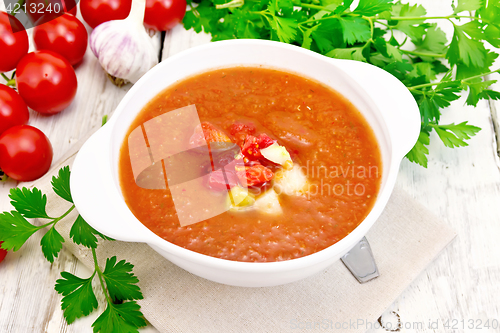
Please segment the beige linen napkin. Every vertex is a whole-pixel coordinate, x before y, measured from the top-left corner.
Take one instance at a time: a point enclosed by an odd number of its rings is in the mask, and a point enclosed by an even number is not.
[[[397,186],[384,212],[367,236],[372,248],[381,276],[365,284],[359,284],[340,261],[319,274],[301,281],[278,287],[254,288],[233,287],[212,282],[191,274],[169,262],[145,244],[102,241],[98,247],[97,254],[101,265],[107,257],[115,255],[120,259],[125,259],[135,265],[134,272],[139,278],[144,297],[139,303],[147,320],[161,332],[252,332],[278,332],[319,331],[363,332],[375,325],[378,317],[457,234],[411,198]],[[48,196],[48,213],[61,213],[68,209],[68,203],[58,198],[51,189],[50,179],[61,167],[72,164],[77,152],[84,143],[85,137],[66,154],[64,158],[53,166],[47,175],[35,182],[24,186],[36,186]],[[93,267],[91,251],[67,241],[64,245],[88,267]],[[77,216],[76,212],[58,224],[58,231],[68,240],[69,229]]]

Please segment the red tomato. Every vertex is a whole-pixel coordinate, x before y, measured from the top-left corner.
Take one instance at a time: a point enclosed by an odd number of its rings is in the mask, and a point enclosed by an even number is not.
[[[88,35],[85,27],[75,16],[68,14],[64,14],[55,19],[34,28],[34,40],[37,50],[48,50],[56,52],[64,57],[73,65],[80,63],[84,56],[87,46]]]
[[[159,31],[164,31],[169,30],[182,21],[186,11],[186,0],[146,0],[146,8],[145,12],[144,25],[149,28]]]
[[[88,25],[93,28],[106,21],[125,19],[131,11],[132,0],[80,0],[80,10],[83,18]]]
[[[29,45],[27,33],[21,23],[14,17],[4,12],[0,12],[0,72],[7,72],[15,69],[17,64],[20,60],[28,51]],[[13,21],[12,27],[9,18]],[[12,31],[19,31],[15,33]]]
[[[64,12],[69,13],[75,16],[77,15],[77,2],[74,0],[62,0],[62,3],[64,7]]]
[[[77,87],[77,80],[75,72],[70,63],[64,58],[58,54],[51,51],[36,51],[28,54],[22,58],[17,67],[16,76],[17,87],[20,95],[29,107],[40,113],[47,114],[54,114],[59,112],[68,107],[76,95]]]
[[[256,160],[262,157],[262,156],[260,152],[259,140],[255,136],[249,135],[248,135],[245,140],[242,150],[243,155],[249,159],[250,160]]]
[[[34,26],[48,22],[64,13],[69,13],[76,16],[77,12],[76,1],[74,0],[26,0],[26,12],[30,20]]]
[[[7,254],[7,251],[3,249],[0,248],[0,263],[2,262]],[[0,247],[2,243],[4,243],[0,241]]]
[[[235,138],[236,143],[241,147],[242,147],[248,135],[255,133],[256,129],[254,125],[253,124],[233,123],[230,128],[230,132]]]
[[[5,131],[10,128],[19,125],[23,125],[27,123],[29,119],[29,112],[27,106],[23,100],[15,90],[5,85],[0,84],[0,135]]]
[[[241,167],[237,168],[237,175],[242,185],[248,187],[259,185],[269,181],[273,178],[274,174],[270,169],[263,166],[264,165],[257,164],[257,165]]]
[[[259,148],[262,149],[266,148],[270,146],[274,143],[274,140],[270,138],[267,134],[263,133],[261,133],[257,139],[258,141]]]
[[[49,169],[52,161],[53,153],[52,146],[49,140],[42,131],[36,128],[28,125],[21,125],[10,128],[0,136],[0,169],[11,178],[20,181],[31,181],[39,178],[45,174]]]

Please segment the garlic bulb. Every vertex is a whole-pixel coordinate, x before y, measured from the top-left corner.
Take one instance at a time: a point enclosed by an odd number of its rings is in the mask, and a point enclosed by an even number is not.
[[[90,36],[89,43],[92,51],[106,72],[112,76],[134,83],[138,81],[146,72],[158,63],[158,52],[154,47],[153,42],[143,25],[146,4],[144,0],[132,0],[132,7],[129,16],[123,20],[115,20],[102,23],[94,29]]]

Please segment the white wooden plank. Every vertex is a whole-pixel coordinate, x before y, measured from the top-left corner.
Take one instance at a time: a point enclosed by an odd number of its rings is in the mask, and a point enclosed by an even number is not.
[[[90,316],[77,321],[69,326],[66,322],[60,309],[61,298],[54,290],[55,281],[60,277],[60,272],[65,270],[83,277],[91,275],[89,271],[68,251],[63,248],[58,259],[51,265],[42,255],[39,243],[42,235],[36,233],[19,252],[10,252],[0,266],[0,332],[69,332],[91,332],[92,323],[102,311],[102,307]],[[89,47],[83,61],[76,69],[78,84],[77,94],[72,104],[59,114],[51,116],[43,116],[31,110],[29,124],[42,130],[49,138],[53,146],[55,161],[61,157],[69,147],[77,141],[93,127],[100,126],[103,115],[111,115],[119,102],[130,88],[130,84],[120,88],[113,85],[104,72]],[[13,181],[0,183],[0,211],[10,210],[11,208],[7,195],[10,188],[18,184]],[[160,34],[156,34],[155,41],[158,51],[160,46]],[[98,297],[103,298],[102,290],[94,288]],[[147,328],[145,332],[155,332],[155,329]],[[31,40],[30,50],[35,49]],[[33,30],[28,30],[29,36]],[[83,21],[79,13],[78,18]],[[87,26],[89,34],[91,29]]]
[[[166,34],[163,46],[162,61],[169,57],[192,47],[209,43],[211,39],[210,35],[203,33],[196,34],[193,29],[186,31],[180,24],[168,32]]]
[[[442,325],[445,320],[500,319],[500,310],[497,301],[500,297],[500,249],[497,245],[500,232],[500,189],[497,149],[488,103],[482,101],[478,108],[463,107],[464,99],[454,103],[443,115],[443,122],[468,121],[484,129],[471,142],[470,147],[453,150],[443,147],[436,135],[432,136],[431,152],[428,170],[405,161],[402,165],[398,181],[410,193],[428,208],[444,219],[458,231],[459,236],[400,297],[384,314],[382,323],[399,322],[404,326],[401,331],[416,332],[445,332]],[[66,326],[59,307],[60,300],[53,290],[54,282],[62,269],[73,271],[80,268],[71,255],[64,251],[54,265],[48,264],[41,254],[38,239],[34,238],[18,253],[10,253],[0,267],[0,332],[90,332],[91,317]],[[43,130],[53,142],[56,159],[90,127],[99,125],[102,114],[110,114],[129,87],[119,89],[111,85],[95,62],[93,55],[88,53],[83,64],[77,71],[80,86],[76,100],[68,109],[53,117],[44,117],[33,115],[31,123]],[[208,42],[209,36],[185,31],[179,26],[166,35],[163,59],[190,47]],[[437,15],[450,12],[449,1],[420,1],[428,10],[428,15]],[[10,184],[0,184],[0,210],[5,210],[8,206],[6,195]],[[405,325],[424,322],[424,328],[414,324],[412,330]],[[437,320],[441,326],[437,329],[428,326]],[[500,110],[498,103],[494,103],[495,110]],[[482,332],[495,332],[483,328]],[[86,272],[77,272],[84,276]]]
[[[500,110],[498,102],[480,102],[477,108],[466,106],[464,97],[443,112],[442,123],[460,122],[465,121],[482,128],[481,132],[471,140],[469,148],[451,149],[444,147],[435,133],[431,135],[429,163],[427,170],[407,161],[402,162],[398,182],[422,204],[449,223],[458,233],[457,239],[416,280],[382,316],[382,321],[396,322],[394,313],[398,314],[400,324],[411,326],[410,332],[445,332],[443,325],[446,322],[475,320],[498,319],[500,314],[498,303],[500,296],[500,249],[498,245],[500,206],[500,179],[496,140],[489,108]],[[451,13],[449,1],[418,0],[410,2],[421,4],[428,9],[428,16],[446,15]],[[486,328],[469,330],[465,327],[454,331],[483,332],[498,332],[499,327],[495,330]],[[450,22],[439,23],[449,37],[452,32]],[[500,92],[500,85],[496,84],[495,89]],[[425,323],[422,330],[417,323]],[[500,67],[498,60],[494,67]],[[436,320],[440,326],[435,328]]]

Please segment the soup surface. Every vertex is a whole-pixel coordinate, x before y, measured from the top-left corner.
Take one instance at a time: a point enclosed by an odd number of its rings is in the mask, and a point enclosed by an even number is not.
[[[354,106],[336,92],[318,82],[293,74],[273,69],[249,67],[236,67],[206,72],[176,83],[157,95],[140,113],[131,125],[128,134],[149,120],[176,109],[195,104],[202,125],[184,139],[187,150],[202,134],[207,142],[220,141],[236,143],[242,152],[234,155],[243,165],[236,166],[221,183],[216,170],[210,174],[207,187],[214,196],[230,196],[227,211],[203,221],[185,226],[180,225],[170,189],[149,189],[138,186],[132,168],[128,139],[124,140],[120,154],[120,182],[125,201],[133,213],[145,226],[164,239],[187,249],[211,256],[230,260],[259,262],[288,260],[305,256],[326,248],[349,234],[368,214],[376,199],[382,173],[380,150],[372,130]],[[242,190],[244,199],[238,205],[232,198],[240,195]]]

